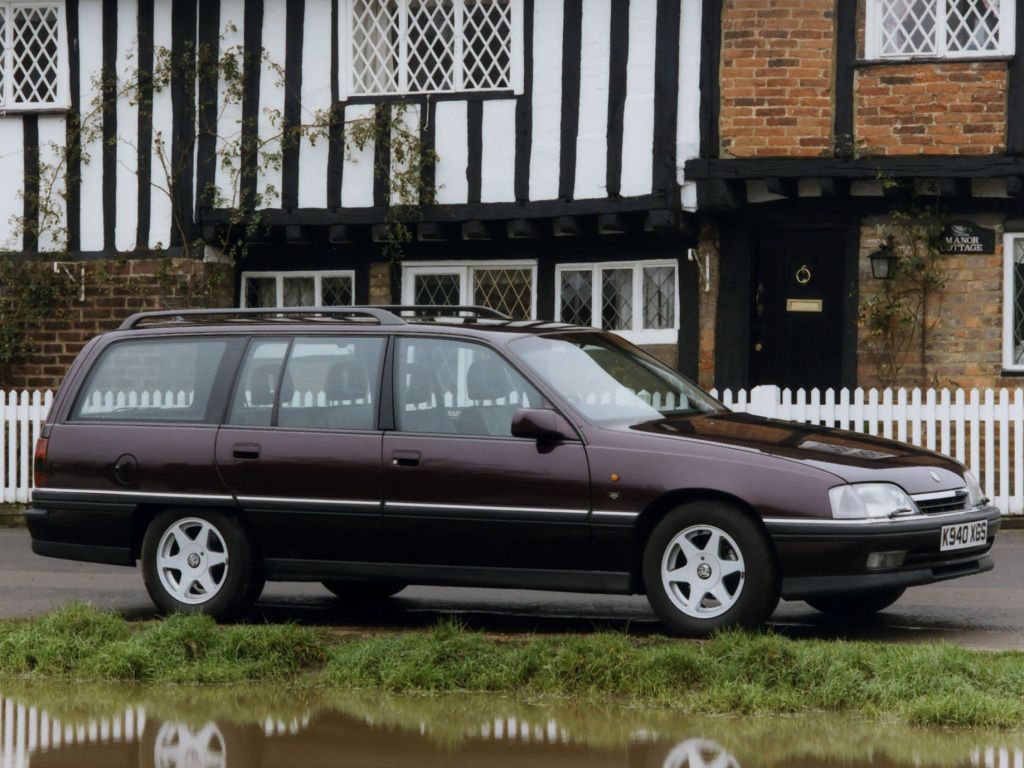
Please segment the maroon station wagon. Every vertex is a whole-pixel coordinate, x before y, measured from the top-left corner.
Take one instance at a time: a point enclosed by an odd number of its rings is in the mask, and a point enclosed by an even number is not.
[[[88,344],[66,376],[36,449],[34,505],[27,515],[36,554],[129,566],[140,560],[149,594],[163,610],[235,615],[255,601],[266,581],[319,581],[345,600],[385,599],[409,584],[460,585],[646,595],[665,626],[674,633],[701,634],[726,626],[755,627],[769,617],[780,599],[803,600],[824,612],[861,615],[888,607],[910,586],[988,571],[1000,518],[971,473],[950,458],[885,439],[731,413],[690,381],[613,334],[556,323],[515,320],[481,308],[338,308],[139,313]]]

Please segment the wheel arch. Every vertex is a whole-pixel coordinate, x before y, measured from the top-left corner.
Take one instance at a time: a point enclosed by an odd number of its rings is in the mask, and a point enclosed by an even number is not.
[[[646,592],[643,574],[643,557],[646,544],[656,525],[671,511],[682,504],[698,501],[717,501],[730,505],[751,520],[761,532],[769,546],[769,550],[777,568],[781,572],[778,553],[773,540],[762,518],[751,504],[738,496],[717,489],[703,488],[687,488],[666,492],[649,503],[638,517],[634,526],[633,547],[631,558],[631,580],[634,591],[640,595]]]
[[[215,511],[236,517],[242,525],[248,535],[252,549],[259,559],[261,555],[259,539],[248,517],[240,507],[221,504],[216,504],[197,506],[184,506],[173,504],[139,504],[132,517],[130,545],[131,555],[134,561],[141,558],[143,541],[147,530],[152,521],[161,513],[171,510],[179,510],[184,516],[190,512],[197,513],[205,511]]]

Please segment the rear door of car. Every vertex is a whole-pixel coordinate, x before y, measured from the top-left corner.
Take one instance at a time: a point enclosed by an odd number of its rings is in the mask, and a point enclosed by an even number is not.
[[[548,445],[510,435],[512,416],[520,407],[545,407],[544,399],[522,374],[492,348],[468,339],[396,336],[393,356],[394,430],[384,433],[384,465],[386,558],[393,562],[435,566],[472,566],[477,568],[583,570],[588,567],[590,484],[586,454],[582,442],[575,439]]]
[[[387,337],[342,333],[326,335],[252,337],[236,380],[227,415],[217,437],[216,462],[228,488],[234,493],[255,529],[270,574],[286,560],[317,561],[366,561],[375,559],[381,537],[381,458],[382,434],[378,427],[379,394]]]

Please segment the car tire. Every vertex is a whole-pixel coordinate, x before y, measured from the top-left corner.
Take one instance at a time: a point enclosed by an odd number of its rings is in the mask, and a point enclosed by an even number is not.
[[[905,588],[899,587],[889,589],[864,592],[839,594],[806,599],[805,602],[813,608],[829,616],[840,618],[854,618],[871,616],[893,605],[905,593]]]
[[[332,580],[322,581],[323,586],[335,595],[347,602],[355,604],[365,604],[380,601],[391,597],[405,589],[408,585],[403,583]]]
[[[758,628],[772,614],[780,598],[780,581],[771,544],[762,529],[744,512],[724,502],[710,500],[686,503],[672,510],[655,526],[647,540],[643,556],[643,574],[649,603],[671,634],[690,636],[706,636],[717,630],[729,628]]]
[[[249,608],[263,588],[264,582],[261,567],[247,532],[237,517],[215,510],[171,509],[158,514],[150,523],[144,536],[141,555],[144,581],[152,600],[165,613],[207,614],[219,620],[234,618]]]

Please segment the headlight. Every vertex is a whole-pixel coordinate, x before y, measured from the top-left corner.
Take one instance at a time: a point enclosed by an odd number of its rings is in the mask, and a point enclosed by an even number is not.
[[[964,474],[964,479],[967,486],[969,497],[969,503],[972,508],[985,504],[989,501],[983,490],[977,477],[968,469]]]
[[[833,487],[829,493],[833,517],[839,519],[858,519],[887,518],[920,513],[915,503],[903,489],[896,485],[888,483],[864,483]]]

